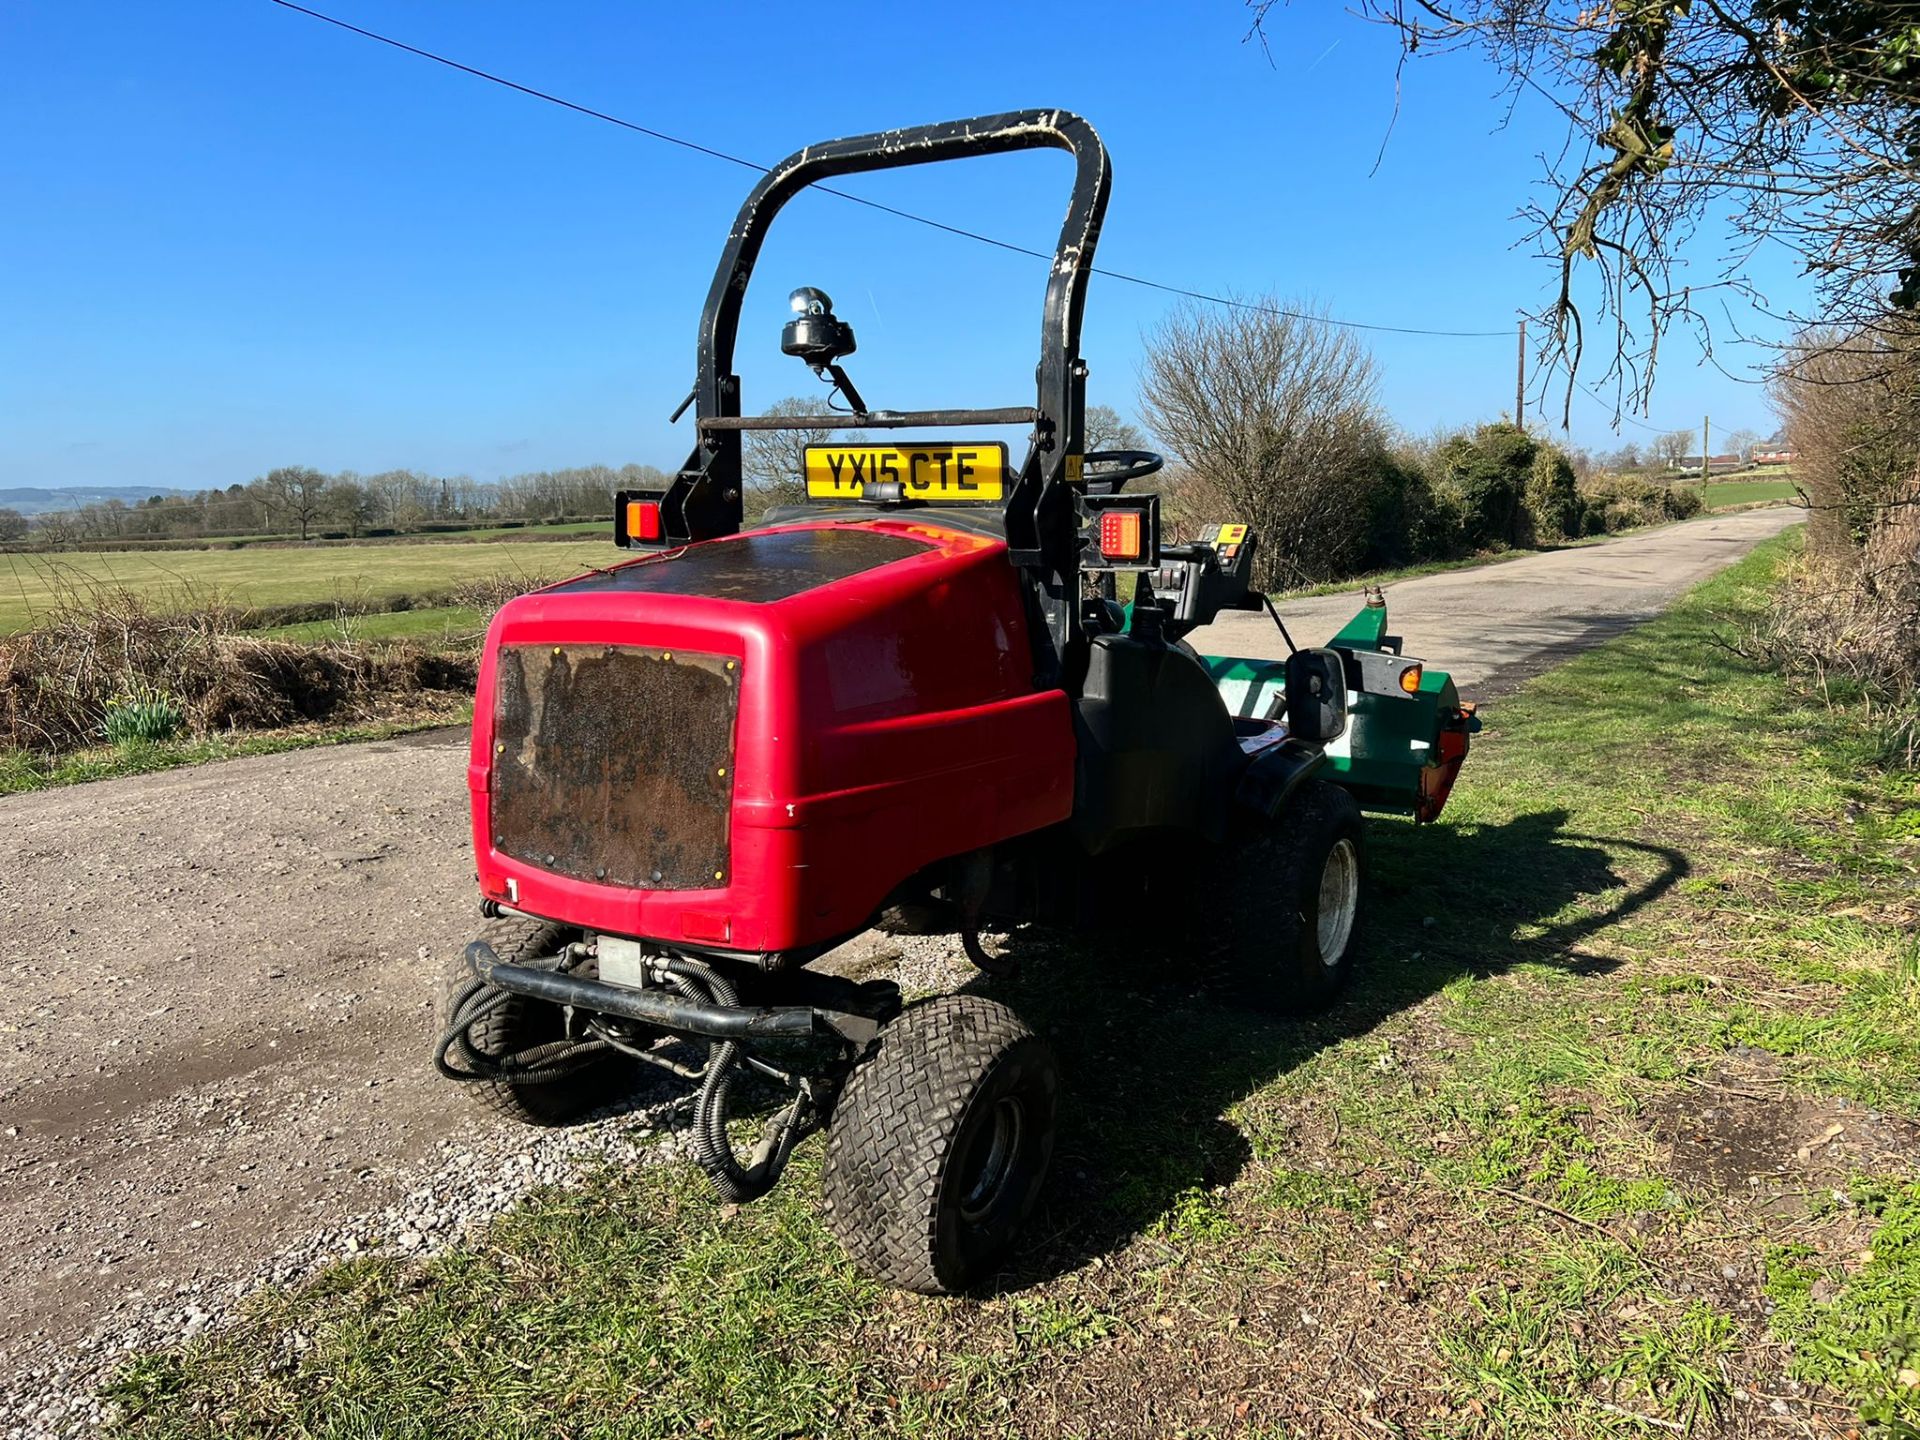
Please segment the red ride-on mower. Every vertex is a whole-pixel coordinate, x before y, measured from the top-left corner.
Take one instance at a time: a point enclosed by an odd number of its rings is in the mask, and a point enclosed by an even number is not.
[[[1156,497],[1123,488],[1161,466],[1150,453],[1085,453],[1080,318],[1110,184],[1107,154],[1088,123],[1062,111],[1030,111],[839,140],[804,149],[767,173],[740,209],[700,320],[694,451],[668,489],[617,496],[616,538],[640,557],[512,600],[492,622],[480,675],[469,776],[479,882],[492,923],[453,976],[438,1064],[501,1110],[534,1123],[565,1123],[616,1100],[651,1063],[695,1084],[695,1153],[725,1199],[744,1202],[774,1185],[798,1140],[823,1127],[825,1216],[854,1259],[883,1282],[929,1293],[964,1288],[997,1268],[1043,1185],[1053,1145],[1058,1074],[1048,1048],[1002,1003],[965,993],[903,1005],[896,986],[823,975],[808,964],[900,906],[945,911],[978,963],[983,920],[1086,924],[1183,855],[1208,891],[1207,964],[1255,1003],[1299,1011],[1328,1003],[1352,971],[1366,892],[1361,806],[1435,817],[1475,728],[1448,678],[1402,655],[1376,602],[1324,649],[1295,649],[1285,662],[1201,656],[1182,639],[1224,610],[1262,607],[1248,580],[1258,535],[1227,522],[1189,545],[1162,544]],[[819,291],[797,289],[781,346],[835,384],[854,414],[744,417],[732,360],[743,295],[771,220],[803,186],[841,175],[1046,146],[1072,153],[1075,182],[1046,290],[1036,402],[994,410],[870,411],[842,367],[855,336]],[[804,504],[742,530],[742,433],[850,425],[872,432],[1030,426],[1027,454],[1015,467],[1004,444],[945,439],[810,447]],[[783,1092],[751,1155],[736,1152],[728,1112],[749,1075]],[[1125,607],[1113,580],[1136,577]]]

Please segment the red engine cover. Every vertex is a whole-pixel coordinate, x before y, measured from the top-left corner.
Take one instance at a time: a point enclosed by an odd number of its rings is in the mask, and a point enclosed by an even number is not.
[[[479,677],[469,772],[475,849],[482,892],[515,908],[591,930],[741,952],[789,951],[862,928],[892,888],[931,863],[1066,820],[1072,807],[1074,742],[1068,701],[1061,690],[1036,691],[1022,595],[1002,542],[925,523],[875,519],[772,527],[630,562],[512,600],[493,620]]]

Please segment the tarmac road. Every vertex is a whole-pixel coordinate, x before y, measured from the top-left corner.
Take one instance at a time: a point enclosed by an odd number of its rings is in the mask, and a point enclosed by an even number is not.
[[[434,976],[478,925],[468,850],[463,736],[446,731],[411,739],[261,757],[0,799],[9,862],[0,889],[0,971],[9,997],[0,1021],[0,1250],[0,1411],[11,1379],[70,1358],[77,1344],[140,1311],[240,1283],[351,1214],[379,1212],[458,1148],[475,1185],[523,1143],[476,1114],[426,1064]],[[1673,595],[1801,517],[1784,507],[1705,519],[1608,542],[1390,586],[1393,626],[1410,652],[1453,670],[1468,697],[1483,697],[1656,613]],[[1266,616],[1241,614],[1195,637],[1204,652],[1284,654]],[[1350,594],[1289,603],[1284,613],[1302,644],[1324,641],[1357,607]]]
[[[1702,518],[1596,545],[1533,554],[1494,564],[1407,580],[1386,587],[1392,632],[1403,636],[1407,653],[1450,671],[1466,699],[1485,699],[1511,690],[1526,678],[1659,613],[1677,594],[1804,517],[1799,508],[1780,506]],[[1189,637],[1200,653],[1283,659],[1288,650],[1266,613],[1234,612]],[[1352,617],[1360,603],[1356,591],[1288,602],[1279,608],[1290,631],[1301,645],[1322,644]]]

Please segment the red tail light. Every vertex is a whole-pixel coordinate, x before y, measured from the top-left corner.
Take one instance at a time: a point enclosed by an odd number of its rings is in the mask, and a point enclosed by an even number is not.
[[[1115,509],[1104,512],[1100,517],[1099,546],[1103,557],[1110,560],[1136,560],[1142,555],[1142,525],[1140,511]]]
[[[629,538],[643,542],[658,542],[663,534],[660,505],[657,501],[629,501],[626,507],[626,528]]]

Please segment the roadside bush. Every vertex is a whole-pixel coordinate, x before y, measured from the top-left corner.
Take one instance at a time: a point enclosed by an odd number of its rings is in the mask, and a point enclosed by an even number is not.
[[[1662,502],[1666,518],[1677,521],[1695,517],[1705,510],[1705,499],[1700,489],[1694,487],[1666,486]]]
[[[1530,524],[1533,544],[1551,544],[1574,536],[1579,532],[1582,508],[1577,490],[1574,465],[1565,453],[1549,443],[1537,446],[1530,469],[1523,497],[1523,508]]]
[[[1446,438],[1433,452],[1435,487],[1454,496],[1460,510],[1463,542],[1471,549],[1486,549],[1526,543],[1523,501],[1539,444],[1523,430],[1507,422],[1497,422]]]
[[[1449,559],[1467,553],[1466,530],[1467,518],[1463,504],[1456,494],[1435,487],[1423,474],[1425,485],[1425,504],[1409,517],[1408,547],[1411,558],[1416,561]]]
[[[71,593],[33,629],[0,639],[0,745],[36,751],[77,750],[106,737],[116,743],[163,740],[184,730],[196,736],[369,716],[427,692],[470,692],[475,676],[472,662],[397,645],[375,649],[337,645],[307,646],[257,639],[239,630],[244,612],[218,605],[168,611],[129,591],[103,587]]]
[[[1396,450],[1381,452],[1368,509],[1367,546],[1361,568],[1368,570],[1392,568],[1455,556],[1463,549],[1464,512],[1456,495],[1436,489],[1420,456],[1404,446]]]
[[[1832,703],[1861,703],[1881,717],[1891,751],[1910,767],[1920,759],[1920,323],[1906,315],[1852,332],[1825,330],[1803,335],[1770,388],[1792,444],[1800,453],[1796,477],[1809,506],[1808,557],[1781,592],[1769,617],[1746,636],[1751,650],[1790,675],[1798,675]]]
[[[1583,515],[1572,458],[1556,446],[1504,421],[1441,437],[1428,450],[1426,461],[1436,501],[1435,514],[1448,516],[1458,533],[1431,537],[1444,546],[1430,554],[1554,543],[1581,533]]]
[[[1920,319],[1901,315],[1852,332],[1818,328],[1799,337],[1768,391],[1783,420],[1788,442],[1799,454],[1794,477],[1808,502],[1808,545],[1818,554],[1839,558],[1854,556],[1867,544],[1882,511],[1906,492],[1920,457]]]
[[[1664,484],[1636,474],[1601,474],[1582,485],[1579,498],[1583,506],[1579,530],[1584,535],[1608,534],[1693,517],[1702,511],[1705,503],[1698,487]]]

